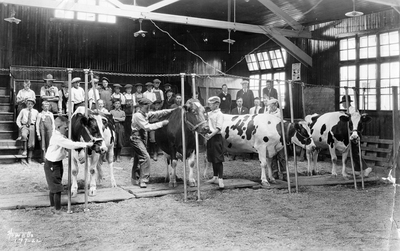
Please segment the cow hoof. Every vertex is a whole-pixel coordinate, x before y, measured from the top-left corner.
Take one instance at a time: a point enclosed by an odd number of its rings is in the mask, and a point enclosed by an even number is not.
[[[265,187],[270,187],[270,183],[267,181],[263,181],[262,180],[261,185]]]
[[[174,188],[177,187],[177,183],[175,182],[169,182],[169,186],[170,188]]]
[[[117,185],[115,180],[111,180],[111,187],[113,188],[117,187]]]
[[[192,187],[196,187],[197,186],[195,181],[189,181],[189,186]]]
[[[92,197],[96,196],[96,190],[95,189],[91,189],[90,188],[89,193],[88,195]]]
[[[311,176],[316,175],[318,175],[318,171],[317,173],[314,169],[311,174]]]
[[[76,197],[78,193],[77,190],[71,190],[71,197]]]

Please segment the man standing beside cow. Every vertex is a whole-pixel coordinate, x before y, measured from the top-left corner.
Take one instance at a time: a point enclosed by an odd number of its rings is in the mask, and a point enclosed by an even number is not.
[[[143,98],[138,100],[138,104],[140,105],[140,110],[132,115],[132,122],[131,126],[132,130],[132,134],[130,140],[134,153],[134,163],[133,163],[131,180],[133,185],[138,185],[142,188],[146,188],[149,181],[150,175],[150,156],[146,149],[147,141],[147,137],[146,135],[148,131],[155,130],[164,126],[168,124],[169,120],[164,120],[159,122],[153,123],[149,123],[149,118],[160,118],[172,112],[172,109],[168,110],[164,110],[149,112],[150,106],[153,103],[149,99]]]

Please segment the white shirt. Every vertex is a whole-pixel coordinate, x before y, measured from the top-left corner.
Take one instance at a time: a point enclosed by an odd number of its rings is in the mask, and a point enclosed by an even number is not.
[[[156,97],[154,93],[152,92],[147,91],[143,93],[143,97],[148,99],[153,102],[156,100]]]
[[[90,102],[95,103],[99,100],[100,100],[100,95],[98,89],[94,89],[96,90],[93,92],[93,88],[91,88],[88,92],[88,96],[89,104]],[[95,102],[95,98],[96,96],[96,100]]]
[[[73,104],[77,104],[85,101],[85,92],[83,88],[82,87],[74,88],[76,87],[72,88],[71,89],[71,93],[70,95],[71,101]]]
[[[34,91],[30,89],[26,90],[27,89],[20,89],[16,97],[17,103],[23,103],[28,99],[32,99],[36,100],[35,92]]]
[[[250,114],[258,114],[261,107],[262,106],[254,106],[250,108],[249,113]]]
[[[53,133],[55,129],[55,124],[54,117],[53,113],[49,111],[42,111],[42,112],[38,114],[36,122],[36,129],[37,135],[41,136],[40,135],[40,126],[39,126],[42,119],[45,120],[45,117],[48,116],[52,121],[52,123]]]
[[[21,128],[23,124],[24,125],[28,123],[29,109],[27,108],[25,108],[21,110],[17,118],[16,123],[20,129]],[[31,124],[36,124],[36,120],[39,112],[36,109],[32,108],[31,111]]]
[[[216,134],[221,134],[221,131],[223,124],[224,119],[223,114],[220,109],[221,108],[216,109],[216,110],[208,112],[209,124],[210,131],[213,132],[217,130],[219,130],[220,131]]]
[[[71,150],[75,149],[84,148],[88,145],[86,142],[75,142],[67,138],[63,135],[57,130],[55,130],[52,135],[50,139],[49,145],[46,153],[45,156],[46,159],[52,162],[60,161],[64,159],[67,155],[67,149],[71,149]]]

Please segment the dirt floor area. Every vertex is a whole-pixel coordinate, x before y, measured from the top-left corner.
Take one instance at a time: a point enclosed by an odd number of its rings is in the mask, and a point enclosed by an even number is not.
[[[51,213],[49,208],[32,208],[0,211],[0,250],[400,250],[400,239],[395,227],[391,228],[391,216],[393,201],[393,186],[380,182],[367,184],[365,190],[356,190],[351,186],[308,186],[300,187],[300,193],[289,194],[286,190],[256,189],[213,190],[201,193],[202,201],[197,201],[196,193],[189,193],[187,203],[183,202],[183,194],[178,194],[152,198],[132,199],[116,203],[89,204],[89,212],[83,212],[84,205],[72,205],[73,214],[58,216]],[[12,164],[0,166],[0,195],[42,191],[47,191],[43,168],[38,162],[30,165]],[[238,157],[235,161],[227,160],[224,164],[225,178],[242,178],[260,182],[259,160],[247,158]],[[118,185],[129,185],[132,162],[128,157],[124,157],[122,163],[115,163],[115,176]],[[166,171],[164,157],[160,156],[157,162],[152,161],[152,175],[151,182],[163,182]],[[106,179],[98,188],[110,187],[107,164],[104,168]],[[396,196],[397,200],[394,219],[400,221],[400,198]],[[319,162],[320,169],[330,173],[331,166],[330,162]],[[299,173],[306,171],[306,162],[298,162]],[[182,177],[182,167],[180,163],[178,176]],[[293,170],[293,162],[290,160],[290,169]],[[24,238],[16,237],[21,234],[25,234]],[[65,185],[68,176],[64,174]],[[381,175],[374,172],[369,175]],[[212,170],[207,170],[210,176]]]

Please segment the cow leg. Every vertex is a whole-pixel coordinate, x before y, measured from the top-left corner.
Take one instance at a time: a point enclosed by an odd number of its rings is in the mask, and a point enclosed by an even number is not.
[[[336,177],[337,175],[336,167],[337,157],[335,150],[335,147],[329,147],[329,151],[331,156],[332,166],[332,170],[331,174]]]
[[[113,157],[109,157],[108,159],[108,163],[110,170],[110,177],[111,187],[113,188],[117,187],[114,175],[114,168],[113,164],[114,164],[113,158],[114,154],[114,147],[112,144],[109,148],[108,146],[108,155]]]
[[[343,151],[342,158],[342,174],[343,178],[348,179],[349,177],[348,173],[347,175],[345,168],[346,170],[346,163],[349,152],[349,147],[344,153]]]
[[[258,151],[259,155],[260,164],[261,170],[261,184],[264,186],[270,186],[270,184],[267,179],[266,175],[266,171],[265,169],[267,166],[268,170],[268,176],[271,182],[272,183],[276,183],[274,178],[272,176],[271,162],[271,158],[267,158],[266,155],[266,149]]]
[[[169,187],[173,187],[173,188],[177,186],[176,177],[176,168],[178,160],[174,159],[171,159],[171,167],[172,167],[169,174]]]
[[[306,151],[307,161],[307,176],[312,176],[312,171],[314,171],[310,169],[315,167],[316,166],[311,167],[311,162],[312,160],[310,159],[314,157],[314,152],[312,151]]]
[[[94,160],[96,154],[95,154],[89,157],[89,159],[88,168],[89,166],[89,171],[88,175],[90,175],[90,180],[89,196],[95,196],[97,191],[97,186],[96,182],[98,173],[97,172],[97,165],[95,161]]]
[[[195,164],[195,151],[193,151],[191,155],[189,157],[187,161],[188,161],[189,171],[189,178],[188,182],[190,187],[194,187],[197,186],[196,181],[194,178],[193,172],[193,168]]]
[[[78,154],[75,150],[72,150],[71,152],[72,156],[71,161],[71,197],[76,197],[78,193],[78,189],[77,178],[79,170],[78,161],[77,162]]]

